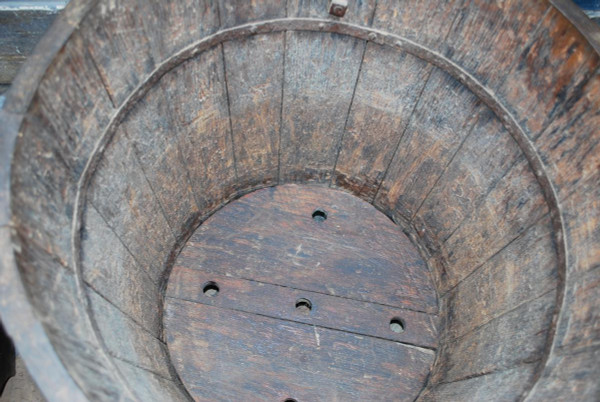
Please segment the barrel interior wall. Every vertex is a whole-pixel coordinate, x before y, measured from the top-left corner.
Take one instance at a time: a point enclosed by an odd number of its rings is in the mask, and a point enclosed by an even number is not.
[[[473,400],[494,394],[518,398],[526,394],[540,376],[553,340],[561,296],[561,256],[556,223],[556,207],[548,198],[548,189],[528,147],[538,147],[568,208],[593,208],[572,195],[581,183],[597,182],[587,160],[599,144],[595,130],[581,116],[598,103],[598,58],[583,38],[547,2],[532,2],[528,13],[517,13],[520,1],[489,5],[451,1],[430,6],[423,1],[399,14],[393,1],[350,1],[348,17],[339,21],[378,28],[420,43],[465,70],[435,60],[418,49],[383,43],[380,31],[348,35],[335,26],[270,29],[256,33],[260,20],[301,17],[328,18],[324,4],[289,0],[284,8],[279,2],[186,2],[170,8],[156,2],[123,1],[93,8],[49,66],[21,126],[12,161],[11,180],[12,225],[17,262],[29,296],[65,367],[90,399],[186,400],[190,399],[171,363],[162,324],[164,290],[171,266],[184,243],[201,222],[230,201],[261,187],[290,183],[309,183],[340,189],[368,201],[403,228],[428,262],[439,299],[440,336],[437,356],[422,400],[445,400],[461,395]],[[557,155],[568,155],[581,169],[569,176],[561,172],[562,161],[548,163]],[[591,144],[584,150],[563,133],[576,130]],[[589,345],[589,341],[560,328],[568,339],[563,344]],[[256,22],[228,36],[211,34],[249,22]],[[511,32],[510,38],[489,46],[497,30]],[[553,60],[536,81],[532,78],[541,60]],[[185,35],[174,28],[184,21],[196,28]],[[514,120],[531,138],[516,138]],[[432,19],[452,21],[433,28],[429,23]],[[571,239],[582,235],[575,225],[568,233]],[[491,102],[481,87],[499,94]],[[553,82],[554,93],[543,86]]]

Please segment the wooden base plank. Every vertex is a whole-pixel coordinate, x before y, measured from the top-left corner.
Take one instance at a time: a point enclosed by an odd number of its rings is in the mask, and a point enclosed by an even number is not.
[[[293,398],[299,401],[342,401],[413,400],[421,389],[434,357],[433,352],[392,342],[294,323],[172,299],[167,305],[166,319],[169,326],[167,336],[173,361],[190,393],[198,401],[236,400],[277,401]]]
[[[251,400],[344,401],[411,400],[418,395],[431,368],[438,343],[437,297],[426,265],[409,239],[390,219],[363,200],[341,191],[319,186],[285,185],[256,191],[226,206],[204,222],[191,237],[175,263],[166,291],[164,325],[169,350],[174,366],[192,397],[199,401],[216,401],[242,398]]]

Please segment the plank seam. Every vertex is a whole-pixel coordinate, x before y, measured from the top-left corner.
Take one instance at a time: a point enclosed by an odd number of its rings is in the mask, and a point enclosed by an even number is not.
[[[329,185],[330,189],[332,187],[339,157],[343,146],[343,142],[345,135],[347,131],[347,126],[350,116],[354,102],[356,92],[360,79],[364,62],[366,51],[370,41],[367,39],[364,43],[364,45],[358,70],[355,83],[353,89],[349,106],[348,107],[348,111],[346,115],[342,132],[339,139],[336,147],[337,151],[334,163],[332,170],[330,174]],[[376,0],[372,12],[369,18],[368,26],[372,25],[373,20],[376,12],[377,6],[378,4]]]
[[[520,154],[515,159],[507,168],[503,173],[503,175],[492,182],[486,190],[485,194],[473,206],[472,211],[476,211],[483,205],[490,195],[497,187],[505,176],[508,175],[517,164],[523,162],[526,158],[524,154]],[[440,243],[443,244],[455,234],[463,225],[467,220],[468,216],[464,216],[458,223],[454,229],[450,233],[444,237]]]
[[[282,67],[282,72],[281,95],[280,110],[278,134],[278,160],[277,183],[280,184],[281,182],[281,143],[283,123],[283,113],[284,99],[285,77],[285,71],[287,48],[287,31],[283,31],[283,44]],[[286,13],[287,15],[287,8]]]
[[[413,117],[422,99],[423,94],[428,83],[434,70],[434,66],[430,62],[427,66],[429,71],[417,98],[410,113],[405,126],[394,148],[394,152],[392,154],[382,177],[378,184],[377,188],[370,202],[374,204],[379,194],[383,184],[387,178],[387,176],[400,148],[402,141],[412,122]]]
[[[223,72],[225,88],[225,92],[227,104],[228,115],[229,131],[229,135],[231,143],[232,153],[232,157],[234,169],[234,173],[237,181],[238,177],[238,170],[234,139],[233,130],[232,116],[231,109],[231,103],[229,91],[229,85],[227,75],[226,61],[225,57],[224,48],[224,44],[222,41],[219,45],[221,52],[221,56],[223,68]]]
[[[450,344],[458,341],[470,334],[477,331],[482,328],[483,328],[492,322],[516,310],[525,305],[542,298],[556,290],[557,288],[554,286],[538,295],[528,299],[514,306],[513,307],[498,314],[481,324],[476,326],[461,334],[454,337],[450,337],[446,338],[440,340],[440,343]]]
[[[404,345],[405,346],[417,349],[424,353],[431,354],[436,350],[436,348],[418,345],[409,342],[394,340],[369,334],[341,329],[313,323],[307,323],[279,317],[272,316],[264,313],[250,312],[245,310],[228,307],[224,307],[207,304],[198,301],[181,298],[177,298],[169,296],[166,296],[166,298],[196,305],[201,305],[221,310],[235,311],[236,312],[263,317],[279,321],[287,322],[312,327],[320,328],[343,333],[367,337]]]
[[[143,176],[150,190],[152,197],[159,208],[162,216],[174,239],[176,238],[175,231],[170,221],[167,217],[164,206],[163,206],[152,185],[141,162],[137,148],[129,136],[129,135],[124,129],[124,137],[127,138],[129,144],[131,145],[135,161]]]
[[[405,306],[401,307],[377,302],[358,299],[353,298],[339,295],[335,295],[319,291],[299,288],[291,286],[273,283],[240,276],[227,276],[229,278],[247,281],[255,283],[281,287],[284,288],[304,292],[311,293],[348,300],[371,304],[386,307],[402,310],[405,310],[418,313],[426,314],[431,316],[438,317],[437,313],[428,312],[428,311],[411,308]],[[186,269],[195,270],[197,269],[184,267]],[[168,297],[175,298],[174,296],[170,296],[167,294]],[[225,275],[219,274],[221,276]]]
[[[550,215],[550,212],[544,214],[535,220],[522,230],[523,231],[502,246],[489,257],[484,261],[478,264],[475,268],[462,278],[454,285],[442,293],[441,298],[444,298],[448,293],[452,291],[461,284],[477,272],[488,262],[500,254],[513,243],[518,239],[524,237],[531,228],[535,226],[541,221]]]
[[[467,134],[461,141],[459,145],[448,161],[423,199],[412,215],[409,220],[409,224],[413,223],[414,219],[436,187],[439,182],[446,172],[449,167],[452,163],[457,155],[462,149],[467,140],[473,133],[481,116],[479,115],[475,120],[471,122],[471,126]]]
[[[567,256],[562,215],[554,185],[547,175],[546,168],[533,144],[520,124],[496,96],[475,77],[457,64],[439,53],[404,37],[374,29],[337,21],[307,18],[284,18],[256,22],[222,30],[184,48],[159,65],[139,83],[113,115],[96,145],[80,179],[75,204],[73,226],[73,255],[77,255],[80,241],[78,235],[80,228],[79,217],[82,212],[87,187],[106,146],[112,139],[116,127],[131,107],[144,96],[151,86],[175,66],[208,48],[227,40],[239,39],[252,34],[288,30],[328,31],[352,36],[366,40],[371,33],[376,34],[376,42],[405,51],[447,72],[468,88],[494,112],[520,146],[533,169],[535,175],[541,186],[547,202],[550,207],[552,220],[556,238],[559,264],[559,289],[557,306],[563,306],[566,275],[565,263]],[[542,370],[553,349],[556,317],[552,325],[553,329],[548,335],[548,350],[541,366]],[[531,387],[524,394],[525,399],[538,381],[541,374],[541,369]],[[560,315],[558,310],[554,316]]]
[[[339,138],[336,145],[336,154],[333,166],[330,175],[328,188],[332,186],[335,173],[339,157],[343,144],[343,140],[345,136],[347,129],[347,125],[349,120],[353,105],[357,87],[359,83],[363,65],[366,52],[369,42],[368,40],[363,43],[363,47],[362,54],[359,66],[350,101],[346,115],[343,128]]]
[[[144,273],[147,277],[154,285],[158,286],[158,282],[153,279],[147,271],[142,268],[143,265],[140,263],[120,236],[115,231],[113,227],[109,224],[104,216],[98,209],[92,201],[90,201],[89,204],[96,212],[101,218],[104,222],[106,226],[120,242],[130,256],[131,256],[139,271]],[[83,260],[82,263],[83,265]],[[83,276],[83,271],[82,274]]]
[[[84,282],[90,290],[97,294],[100,297],[115,308],[117,310],[124,316],[134,324],[149,335],[154,338],[162,344],[165,345],[167,344],[155,334],[153,333],[142,324],[140,323],[128,313],[124,311],[118,306],[110,300],[93,285],[84,279]]]

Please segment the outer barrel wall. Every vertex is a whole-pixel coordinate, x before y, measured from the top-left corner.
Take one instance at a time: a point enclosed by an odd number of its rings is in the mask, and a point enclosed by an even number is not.
[[[403,227],[427,260],[436,283],[443,326],[435,364],[419,400],[594,400],[600,394],[600,317],[598,312],[600,248],[600,85],[597,28],[588,25],[582,34],[573,24],[580,16],[565,2],[456,0],[442,1],[351,0],[344,18],[329,16],[326,1],[71,1],[13,84],[1,113],[0,242],[2,249],[0,284],[2,318],[40,388],[48,400],[189,400],[171,364],[162,329],[163,292],[174,258],[193,230],[207,217],[229,201],[255,189],[285,183],[310,183],[342,189],[369,201]]]

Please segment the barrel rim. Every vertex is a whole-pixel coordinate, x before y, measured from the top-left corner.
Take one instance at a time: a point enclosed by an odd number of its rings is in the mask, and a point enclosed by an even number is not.
[[[45,375],[33,366],[44,367],[44,371],[53,369],[68,392],[68,400],[87,400],[62,363],[28,300],[14,257],[12,244],[10,238],[10,171],[14,146],[21,124],[39,84],[56,55],[68,40],[73,32],[99,0],[71,0],[39,42],[31,56],[22,66],[6,96],[6,100],[0,112],[0,119],[3,123],[0,127],[0,199],[0,277],[6,278],[0,281],[0,314],[18,349],[45,397],[51,401],[65,399],[64,389],[58,386],[56,377]],[[548,0],[584,37],[596,53],[600,54],[600,26],[595,24],[570,0]],[[27,332],[29,336],[15,336]]]

